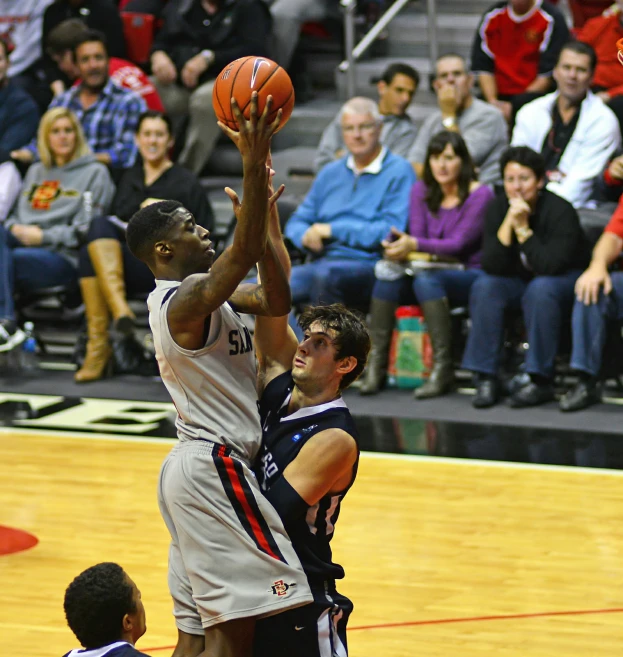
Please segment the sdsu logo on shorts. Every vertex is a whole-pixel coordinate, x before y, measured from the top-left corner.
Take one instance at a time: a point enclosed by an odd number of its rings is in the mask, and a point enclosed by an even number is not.
[[[281,597],[287,595],[288,590],[296,586],[296,583],[287,584],[282,580],[278,580],[273,583],[270,588],[272,594]]]

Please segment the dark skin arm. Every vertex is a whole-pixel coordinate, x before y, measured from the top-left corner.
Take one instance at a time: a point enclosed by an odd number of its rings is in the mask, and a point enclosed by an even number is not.
[[[244,119],[236,102],[232,98],[232,111],[239,127],[239,133],[219,123],[220,128],[233,140],[242,155],[244,201],[240,208],[232,245],[226,249],[208,273],[187,275],[172,297],[168,307],[167,318],[172,337],[178,345],[187,349],[194,350],[203,346],[205,319],[231,296],[250,269],[265,253],[268,224],[267,217],[269,172],[266,166],[271,137],[279,126],[281,111],[273,123],[269,124],[267,118],[272,108],[272,97],[268,98],[263,114],[258,117],[257,92],[252,95],[249,121]],[[192,230],[199,230],[195,224]]]

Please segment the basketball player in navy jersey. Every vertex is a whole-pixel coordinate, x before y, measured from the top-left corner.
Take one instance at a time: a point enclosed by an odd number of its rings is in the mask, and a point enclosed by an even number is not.
[[[71,651],[64,657],[148,657],[143,653],[138,651],[133,644],[146,633],[145,609],[141,600],[141,595],[136,585],[117,563],[100,563],[85,570],[72,581],[65,592],[64,607],[68,625],[84,649]]]
[[[315,602],[257,622],[254,649],[254,657],[347,657],[346,626],[353,603],[336,591],[335,580],[345,577],[343,567],[333,562],[330,545],[342,500],[355,480],[359,455],[356,427],[341,394],[363,371],[370,348],[370,338],[364,321],[340,304],[310,308],[302,313],[299,322],[305,334],[300,344],[288,323],[288,317],[275,318],[261,317],[256,318],[255,335],[263,442],[261,457],[255,467],[262,489],[281,517],[306,573]],[[290,263],[280,232],[276,205],[271,212],[269,235],[285,268],[289,272]]]
[[[149,318],[161,376],[177,410],[176,426],[179,440],[162,465],[158,488],[159,508],[171,536],[168,578],[179,639],[172,657],[246,657],[251,654],[255,620],[313,601],[306,577],[276,511],[263,496],[250,468],[261,446],[261,427],[257,410],[256,365],[251,337],[237,312],[283,316],[290,311],[289,281],[267,238],[269,209],[278,194],[269,194],[269,169],[266,164],[272,135],[278,126],[280,115],[271,125],[266,121],[272,106],[270,96],[263,114],[258,117],[256,92],[251,99],[251,119],[246,122],[234,100],[231,104],[240,132],[221,126],[236,144],[243,158],[243,204],[229,189],[237,219],[233,242],[215,262],[208,231],[197,224],[191,213],[175,201],[156,202],[135,213],[127,227],[127,242],[132,253],[148,265],[156,277],[156,288],[148,298]],[[257,261],[263,284],[237,287]]]

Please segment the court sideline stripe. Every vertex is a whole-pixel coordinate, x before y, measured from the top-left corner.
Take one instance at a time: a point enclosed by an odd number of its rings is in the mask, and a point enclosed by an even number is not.
[[[347,630],[349,632],[361,630],[387,629],[399,627],[420,626],[448,624],[471,622],[481,622],[535,618],[587,615],[594,615],[616,613],[623,613],[623,607],[621,608],[600,609],[592,610],[576,610],[500,615],[473,617],[466,617],[399,622],[400,623],[386,623],[352,627]],[[172,645],[170,646],[152,647],[146,648],[140,647],[141,651],[150,652],[165,650],[171,650],[176,647]]]

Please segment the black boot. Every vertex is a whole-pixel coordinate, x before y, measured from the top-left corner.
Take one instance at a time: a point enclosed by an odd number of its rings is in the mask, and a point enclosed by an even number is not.
[[[390,344],[395,323],[395,312],[399,305],[395,302],[372,298],[371,302],[369,327],[372,345],[366,368],[362,378],[362,383],[359,389],[361,395],[377,394],[385,382],[387,371]]]
[[[454,371],[452,357],[452,329],[450,312],[447,298],[443,298],[424,302],[421,305],[424,317],[431,340],[433,353],[433,368],[427,382],[415,391],[415,398],[424,399],[443,395],[450,390],[454,382]]]

